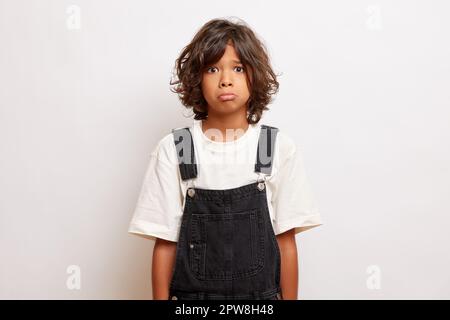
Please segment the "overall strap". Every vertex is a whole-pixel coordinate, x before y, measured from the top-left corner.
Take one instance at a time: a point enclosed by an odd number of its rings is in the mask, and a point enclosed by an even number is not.
[[[174,141],[179,164],[179,168],[182,180],[185,180],[197,177],[197,166],[195,161],[194,146],[192,136],[188,126],[184,128],[176,129],[172,129],[172,133],[174,137]]]
[[[255,172],[258,172],[270,175],[271,174],[275,148],[275,142],[277,134],[279,130],[278,128],[266,125],[261,125],[261,129],[258,144],[257,156],[255,166]]]

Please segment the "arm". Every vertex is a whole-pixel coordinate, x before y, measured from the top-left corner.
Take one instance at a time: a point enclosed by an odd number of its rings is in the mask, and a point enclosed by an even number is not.
[[[169,288],[172,275],[172,270],[175,260],[177,243],[163,239],[157,238],[154,248],[152,266],[152,270],[153,300],[167,300],[169,297]]]
[[[281,268],[280,283],[282,291],[282,296],[283,300],[297,300],[298,286],[298,271],[297,248],[295,238],[295,229],[291,229],[287,231],[276,236],[278,244],[280,249],[281,259]]]

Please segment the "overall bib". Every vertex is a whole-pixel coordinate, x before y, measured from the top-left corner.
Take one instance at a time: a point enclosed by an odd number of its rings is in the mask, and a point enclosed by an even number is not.
[[[235,188],[218,190],[191,187],[187,189],[184,208],[176,250],[176,255],[169,292],[169,300],[213,300],[217,299],[234,300],[242,299],[269,300],[282,300],[280,284],[280,251],[270,219],[267,201],[265,180],[256,179],[255,182]],[[192,179],[197,176],[197,165],[195,161],[193,140],[188,127],[172,130],[178,158],[180,174],[183,180]],[[261,124],[255,167],[255,173],[270,174],[272,169],[274,145],[278,128]]]

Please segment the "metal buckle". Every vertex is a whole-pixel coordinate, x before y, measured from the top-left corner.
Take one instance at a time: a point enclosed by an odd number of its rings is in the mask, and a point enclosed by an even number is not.
[[[193,181],[193,179],[189,179],[187,185],[187,192],[189,196],[189,197],[193,198],[195,194],[195,189]]]
[[[257,180],[257,183],[258,181],[257,187],[260,191],[264,190],[265,186],[266,179],[266,175],[264,175],[261,173],[260,172]]]

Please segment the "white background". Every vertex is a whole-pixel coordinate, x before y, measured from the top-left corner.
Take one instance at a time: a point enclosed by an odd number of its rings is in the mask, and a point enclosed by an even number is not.
[[[131,235],[127,231],[151,152],[157,141],[173,128],[190,124],[191,112],[183,107],[169,85],[175,60],[200,27],[211,18],[233,16],[245,20],[261,38],[268,48],[275,72],[279,74],[280,91],[260,123],[277,126],[295,139],[303,151],[306,166],[324,221],[324,225],[297,235],[300,269],[299,299],[343,299],[450,298],[449,220],[450,54],[450,4],[446,1],[253,1],[49,1],[0,0],[0,299],[151,299],[151,257],[154,241]],[[74,274],[66,272],[72,264],[81,270],[81,288],[72,290],[66,283]]]

